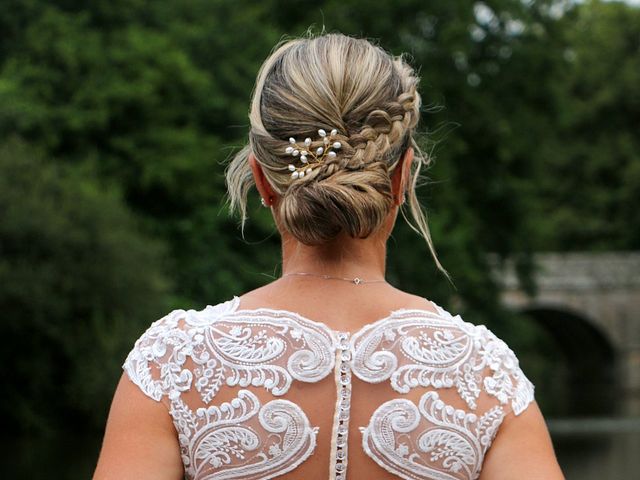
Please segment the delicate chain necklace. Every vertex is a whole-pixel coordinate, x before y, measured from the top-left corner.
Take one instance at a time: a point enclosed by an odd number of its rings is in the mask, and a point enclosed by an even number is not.
[[[386,279],[378,280],[364,280],[358,277],[351,278],[339,277],[322,274],[318,274],[303,272],[293,272],[291,273],[283,274],[282,277],[293,275],[308,276],[314,276],[319,277],[325,279],[331,279],[342,280],[347,281],[356,285],[372,283],[386,283]]]

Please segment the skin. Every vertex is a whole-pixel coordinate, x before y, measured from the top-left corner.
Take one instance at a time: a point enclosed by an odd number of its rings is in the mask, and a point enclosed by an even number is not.
[[[106,427],[103,445],[93,480],[176,480],[184,478],[176,431],[165,405],[148,398],[123,374],[115,393]],[[286,309],[323,323],[335,330],[353,332],[399,308],[418,308],[435,311],[433,304],[427,300],[401,291],[386,283],[355,285],[349,282],[326,280],[314,276],[294,276],[280,278],[240,297],[240,309],[266,307]],[[343,236],[324,246],[308,246],[300,243],[281,229],[283,273],[307,272],[352,278],[356,276],[369,280],[385,279],[386,242],[393,229],[408,180],[413,151],[410,147],[404,155],[401,163],[392,175],[393,207],[380,230],[367,239],[353,239]],[[544,419],[535,400],[519,417],[511,413],[506,416],[484,460],[480,480],[555,480],[563,478]],[[302,406],[312,425],[319,425],[318,443],[314,454],[293,471],[278,478],[283,480],[298,478],[327,478],[332,412],[336,389],[331,377],[314,384],[294,385],[285,397]],[[386,384],[365,384],[354,377],[352,399],[353,405],[350,425],[349,478],[398,479],[372,461],[359,447],[360,436],[356,426],[366,425],[375,408],[389,398],[397,397]],[[275,222],[278,226],[277,210],[279,198],[265,178],[262,169],[254,156],[250,155],[249,159],[258,191],[274,214]],[[234,398],[235,390],[220,391],[216,404]],[[417,403],[421,392],[416,389],[408,398]],[[260,392],[261,401],[266,402],[274,398],[267,393]],[[316,402],[318,398],[328,398],[328,402]]]

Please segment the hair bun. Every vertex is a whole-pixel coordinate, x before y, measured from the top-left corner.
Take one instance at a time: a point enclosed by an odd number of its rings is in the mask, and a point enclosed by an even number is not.
[[[350,170],[342,168],[338,162],[330,162],[318,168],[315,174],[306,181],[293,183],[281,199],[279,206],[279,218],[284,228],[300,241],[308,245],[317,245],[330,241],[344,231],[353,238],[366,238],[378,229],[383,223],[392,205],[391,183],[386,164],[382,162],[372,163],[360,170]]]
[[[414,147],[415,154],[407,188],[409,209],[415,224],[410,226],[424,236],[438,267],[442,269],[437,259],[430,237],[426,219],[416,195],[415,190],[421,167],[426,160],[413,140],[414,129],[419,121],[421,98],[417,90],[419,78],[402,56],[395,57],[369,41],[340,34],[323,34],[315,37],[286,40],[278,45],[260,68],[251,103],[249,145],[234,158],[226,172],[232,211],[236,206],[241,210],[243,225],[246,218],[247,194],[254,180],[247,158],[250,151],[255,155],[269,184],[281,198],[278,209],[273,211],[279,225],[303,243],[316,244],[328,241],[343,231],[353,237],[363,238],[371,234],[384,223],[393,204],[391,171],[395,169],[409,145]],[[283,142],[290,138],[312,138],[319,129],[335,129],[342,134],[340,151],[310,170],[292,159],[283,146]],[[303,163],[300,149],[295,156]]]

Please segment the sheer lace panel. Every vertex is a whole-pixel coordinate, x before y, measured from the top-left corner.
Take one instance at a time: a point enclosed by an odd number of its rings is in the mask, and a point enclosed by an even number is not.
[[[187,478],[207,478],[215,473],[215,478],[271,478],[291,470],[308,457],[314,449],[316,430],[310,427],[307,417],[298,406],[288,400],[274,400],[263,405],[250,390],[240,390],[236,399],[217,406],[211,404],[222,386],[263,387],[276,396],[285,395],[294,379],[306,382],[315,382],[327,376],[333,369],[334,340],[329,331],[309,322],[271,315],[267,317],[256,312],[232,315],[237,309],[239,298],[199,311],[176,310],[153,324],[137,342],[124,365],[129,376],[147,395],[156,400],[166,399],[179,436],[183,461]],[[184,398],[192,388],[198,392],[203,406],[194,410]]]
[[[414,387],[454,388],[471,409],[475,409],[477,400],[482,390],[493,396],[502,404],[509,404],[518,415],[531,400],[533,386],[523,374],[513,351],[483,325],[476,325],[463,321],[459,315],[453,316],[440,307],[438,314],[417,310],[402,310],[395,313],[392,318],[381,320],[360,330],[352,339],[354,354],[353,373],[365,382],[376,383],[389,380],[393,389],[400,393],[406,393]]]
[[[331,479],[347,479],[350,407],[373,410],[369,423],[361,427],[363,452],[388,472],[405,479],[472,479],[478,477],[484,456],[507,412],[521,413],[533,399],[534,388],[519,367],[515,353],[484,326],[470,324],[438,307],[438,311],[401,309],[353,334],[338,331],[289,311],[268,309],[240,310],[238,296],[229,301],[197,311],[176,310],[152,324],[138,340],[123,366],[130,379],[148,396],[167,405],[178,434],[186,477],[190,479],[269,479],[292,471],[313,454],[319,429],[311,424],[300,404],[284,399],[294,382],[317,383],[334,373],[336,397],[314,400],[335,408],[325,413],[333,418],[332,440],[329,470]],[[388,400],[372,404],[371,398],[351,398],[351,373],[366,383],[390,382]],[[261,402],[257,389],[264,389],[274,398]],[[224,399],[223,390],[234,398]]]
[[[374,413],[368,426],[362,429],[364,451],[383,468],[405,479],[473,479],[479,476],[484,456],[507,412],[512,409],[517,416],[533,399],[533,385],[523,374],[513,351],[484,326],[476,326],[448,313],[440,308],[438,315],[408,310],[396,313],[392,321],[384,320],[365,327],[353,337],[353,373],[366,382],[373,383],[389,380],[392,388],[402,395],[415,388],[432,389],[423,394],[418,405],[407,399],[393,399],[380,406]],[[441,400],[438,390],[450,397],[452,388],[467,408],[459,409]]]
[[[199,408],[194,412],[178,399],[172,402],[170,410],[178,431],[182,457],[188,478],[240,478],[244,479],[271,478],[294,469],[313,452],[316,442],[316,430],[311,427],[303,411],[295,404],[287,400],[273,400],[263,405],[251,391],[242,389],[234,400],[213,406]]]

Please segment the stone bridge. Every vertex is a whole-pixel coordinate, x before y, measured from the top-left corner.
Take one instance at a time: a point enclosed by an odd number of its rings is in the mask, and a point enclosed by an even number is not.
[[[508,307],[527,314],[535,319],[556,338],[563,349],[573,349],[571,356],[576,368],[585,370],[584,378],[588,378],[590,366],[599,363],[609,362],[612,372],[610,387],[622,396],[621,409],[623,414],[640,415],[640,252],[606,252],[602,253],[544,253],[535,255],[536,273],[534,277],[538,291],[532,297],[524,293],[518,282],[512,266],[507,262],[504,269],[496,272],[502,286],[502,300]]]

